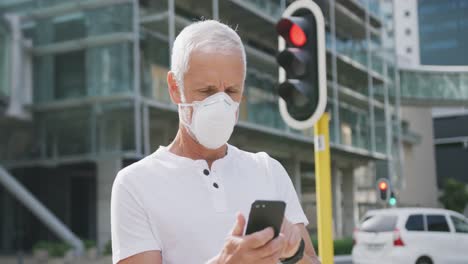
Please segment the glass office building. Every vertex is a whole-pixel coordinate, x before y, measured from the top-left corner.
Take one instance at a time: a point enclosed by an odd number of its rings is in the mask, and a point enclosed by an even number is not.
[[[448,0],[444,1],[430,0],[418,0],[418,7],[419,40],[420,44],[420,63],[423,65],[468,65],[468,56],[465,55],[468,48],[468,2],[463,0]]]
[[[301,131],[289,129],[280,117],[276,90],[278,69],[276,64],[277,40],[275,24],[289,0],[202,0],[198,1],[182,0],[153,1],[145,0],[21,0],[0,2],[0,70],[1,78],[0,97],[5,102],[0,123],[0,165],[5,168],[79,237],[97,240],[100,248],[110,239],[109,204],[112,181],[119,169],[151,153],[160,145],[167,145],[173,138],[178,127],[177,107],[171,103],[167,90],[166,76],[170,63],[171,46],[176,36],[184,26],[204,18],[218,19],[236,28],[245,44],[248,64],[244,95],[240,108],[239,122],[231,140],[232,144],[249,151],[265,151],[282,162],[290,174],[309,218],[311,233],[315,228],[315,190],[312,129]],[[401,176],[400,153],[401,142],[408,131],[402,130],[399,114],[399,85],[392,52],[383,52],[382,33],[384,26],[380,13],[378,0],[316,0],[326,19],[328,98],[327,110],[331,115],[330,130],[331,136],[335,231],[336,236],[350,235],[361,212],[379,206],[373,193],[376,178],[389,177],[397,186]],[[27,249],[39,240],[56,238],[44,225],[18,203],[4,187],[0,186],[0,251],[15,251],[18,244]],[[21,54],[30,61],[32,98],[27,104],[12,95],[12,79],[10,49],[15,44],[21,47]],[[30,116],[26,119],[15,118],[6,114],[14,99]],[[4,17],[13,15],[20,18],[19,27]],[[19,43],[14,34],[21,36]],[[27,65],[22,59],[19,65]]]

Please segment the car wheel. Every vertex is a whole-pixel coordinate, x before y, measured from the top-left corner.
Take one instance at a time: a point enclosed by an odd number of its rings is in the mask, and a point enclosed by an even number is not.
[[[420,257],[416,262],[416,264],[433,264],[432,260],[428,257]]]

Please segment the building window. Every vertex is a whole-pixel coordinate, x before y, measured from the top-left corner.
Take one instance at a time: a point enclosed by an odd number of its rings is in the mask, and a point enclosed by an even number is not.
[[[410,15],[410,11],[408,10],[406,10],[404,14],[406,16],[404,17],[409,17]]]
[[[394,29],[388,29],[387,32],[387,36],[390,38],[392,38],[394,33],[393,30]]]
[[[69,52],[56,55],[54,59],[55,66],[54,91],[54,99],[77,98],[86,96],[86,70],[85,50],[79,50],[77,51]]]
[[[406,49],[406,53],[411,54],[412,52],[412,48],[411,47],[407,47]]]
[[[405,34],[409,36],[410,34],[411,36],[411,29],[410,28],[406,28],[405,30]]]
[[[76,98],[86,96],[87,92],[86,79],[86,50],[77,50],[63,53],[59,53],[54,56],[54,79],[53,86],[55,99]],[[63,16],[54,23],[54,42],[61,42],[74,40],[86,37],[86,27],[84,19],[80,16]]]

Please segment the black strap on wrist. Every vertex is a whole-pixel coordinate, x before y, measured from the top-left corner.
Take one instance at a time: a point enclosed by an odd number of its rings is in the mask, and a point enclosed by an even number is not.
[[[305,243],[303,239],[301,239],[300,245],[296,253],[292,256],[286,259],[281,260],[281,263],[284,264],[293,264],[299,262],[303,257],[305,247]]]

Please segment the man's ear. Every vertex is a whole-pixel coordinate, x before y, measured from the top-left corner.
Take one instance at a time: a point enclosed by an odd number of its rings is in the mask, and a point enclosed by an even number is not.
[[[176,81],[175,76],[173,72],[169,71],[167,75],[168,91],[171,98],[171,100],[174,104],[178,104],[182,103],[181,97],[180,90]]]

